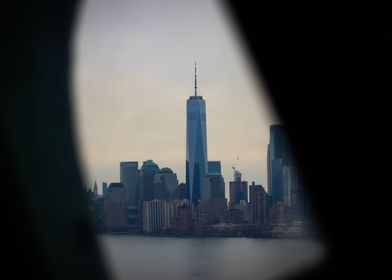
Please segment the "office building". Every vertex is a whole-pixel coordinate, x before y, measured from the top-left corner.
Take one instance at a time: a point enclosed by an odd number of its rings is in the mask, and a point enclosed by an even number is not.
[[[170,203],[165,201],[155,200],[149,201],[143,201],[143,231],[147,233],[157,233],[165,231],[169,227],[171,215],[171,207],[174,206]]]
[[[224,198],[211,198],[207,200],[201,200],[194,208],[194,219],[197,225],[203,225],[214,224],[219,223],[219,215],[223,214],[227,209],[227,199],[223,197]]]
[[[242,181],[241,178],[241,173],[237,170],[235,170],[234,175],[234,181],[229,182],[230,194],[230,205],[233,205],[243,200],[243,201],[248,202],[248,185],[247,181]]]
[[[269,221],[267,221],[268,211],[268,195],[265,190],[261,185],[255,185],[255,182],[251,182],[253,183],[249,186],[249,197],[250,201],[249,203],[251,206],[252,211],[251,220],[248,222],[255,224],[265,224]]]
[[[128,162],[120,162],[120,182],[123,184],[127,191],[128,205],[130,207],[137,207],[139,179],[138,161],[130,161]]]
[[[105,195],[104,206],[104,214],[105,226],[108,231],[112,231],[123,230],[128,227],[127,212],[127,195],[126,197],[127,192],[125,188],[122,183],[111,183],[108,188]]]
[[[283,166],[283,201],[288,204],[289,207],[291,207],[292,201],[291,195],[293,190],[298,190],[299,188],[299,178],[298,171],[297,167],[293,164],[289,164],[291,165],[287,165]]]
[[[279,201],[274,204],[269,210],[268,218],[269,222],[269,224],[274,225],[282,224],[287,225],[291,220],[291,213],[287,203]]]
[[[153,197],[154,199],[163,200],[173,200],[175,196],[175,192],[178,187],[178,181],[176,173],[173,173],[173,172],[170,168],[164,167],[155,175],[154,180],[154,193]]]
[[[287,141],[286,136],[283,125],[270,125],[270,138],[268,146],[267,156],[268,186],[268,192],[270,196],[271,194],[273,204],[279,201],[284,201],[283,173],[283,167],[289,164],[290,159],[289,157]]]
[[[189,200],[185,199],[184,200],[175,202],[176,210],[175,216],[171,218],[169,227],[172,232],[179,234],[192,234],[193,230],[193,225],[194,227],[192,216],[192,208],[190,204]]]
[[[253,209],[251,204],[243,200],[242,199],[239,203],[233,204],[231,208],[232,210],[235,209],[240,211],[244,214],[242,216],[243,218],[243,223],[250,223],[250,224],[254,223]]]
[[[102,185],[102,194],[104,197],[107,190],[108,186],[106,182],[103,182]]]
[[[189,198],[192,203],[196,203],[202,198],[202,185],[204,181],[204,177],[208,173],[207,166],[208,159],[207,158],[207,143],[206,120],[206,103],[202,96],[198,96],[197,87],[196,64],[195,66],[195,77],[194,96],[190,96],[187,102],[186,140],[186,184],[189,194]]]
[[[144,161],[139,174],[139,180],[140,198],[141,204],[145,201],[149,201],[153,200],[154,192],[154,181],[155,175],[159,172],[159,168],[158,165],[151,160],[146,160],[148,161]]]
[[[200,200],[216,199],[217,198],[225,198],[225,183],[222,175],[216,173],[214,174],[207,174],[204,179],[203,190],[203,195]]]
[[[225,211],[221,214],[219,215],[219,219],[221,223],[234,224],[242,224],[244,221],[244,215],[243,211],[235,208],[232,208]]]
[[[221,175],[221,161],[208,161],[208,174],[217,174]]]

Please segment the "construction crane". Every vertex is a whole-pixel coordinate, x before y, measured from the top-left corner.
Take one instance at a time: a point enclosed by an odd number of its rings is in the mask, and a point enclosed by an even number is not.
[[[235,163],[232,164],[233,174],[233,175],[235,182],[238,175],[238,172],[240,175],[239,171],[235,169],[237,168],[236,167],[239,161],[239,156],[238,156]]]

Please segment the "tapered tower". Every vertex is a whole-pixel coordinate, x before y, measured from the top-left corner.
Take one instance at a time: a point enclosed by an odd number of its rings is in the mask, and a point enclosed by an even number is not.
[[[198,95],[197,80],[197,75],[196,62],[195,65],[195,74],[194,95],[189,97],[187,101],[186,143],[186,185],[189,198],[191,202],[196,203],[200,200],[203,187],[204,178],[207,173],[207,161],[208,163],[207,154],[207,143],[206,120],[206,103],[202,96]]]

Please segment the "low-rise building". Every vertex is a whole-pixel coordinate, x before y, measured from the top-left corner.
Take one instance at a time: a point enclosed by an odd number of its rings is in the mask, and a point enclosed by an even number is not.
[[[143,201],[143,231],[147,233],[158,233],[163,232],[169,227],[171,215],[170,214],[174,211],[171,211],[171,207],[173,207],[173,204],[169,202],[155,199],[151,201]]]

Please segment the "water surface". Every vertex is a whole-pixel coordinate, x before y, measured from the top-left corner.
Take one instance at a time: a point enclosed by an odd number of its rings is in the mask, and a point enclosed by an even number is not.
[[[182,280],[205,279],[274,279],[318,263],[322,260],[326,249],[321,242],[312,240],[294,240],[238,238],[192,238],[158,237],[119,235],[100,235],[99,239],[104,250],[106,261],[112,275],[118,280],[133,279],[149,280],[154,279]]]

